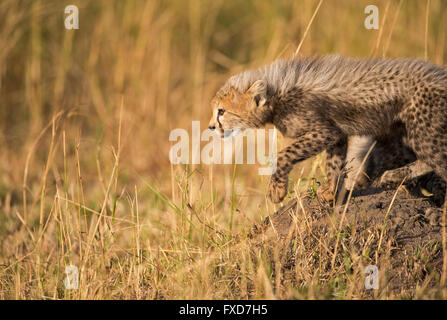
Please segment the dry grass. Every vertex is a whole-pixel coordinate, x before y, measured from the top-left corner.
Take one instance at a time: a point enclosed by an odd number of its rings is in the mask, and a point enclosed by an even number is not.
[[[300,43],[300,55],[334,53],[359,56],[379,55],[425,57],[441,65],[447,60],[447,6],[442,0],[422,1],[377,1],[382,19],[380,32],[366,30],[363,26],[365,1],[324,1],[313,19],[319,1],[70,1],[80,8],[80,30],[66,31],[63,26],[65,3],[51,0],[19,1],[7,0],[0,3],[0,299],[112,299],[323,298],[363,298],[363,275],[358,271],[349,275],[334,267],[321,272],[303,262],[286,282],[278,280],[283,276],[271,273],[277,259],[270,259],[262,249],[249,247],[246,236],[252,225],[273,212],[275,208],[265,197],[267,179],[257,175],[257,166],[171,166],[168,160],[170,130],[180,127],[190,130],[191,120],[200,120],[204,127],[210,116],[209,101],[216,89],[231,74],[252,66],[259,66],[281,56],[292,56]],[[296,168],[293,175],[297,191],[314,177],[321,180],[322,173],[320,156]],[[333,234],[311,246],[300,247],[304,256],[312,257],[323,263],[336,258],[324,249],[337,235]],[[80,270],[80,289],[66,290],[63,284],[65,265],[77,265]],[[427,298],[425,290],[415,289],[402,297]],[[394,297],[385,289],[377,298]],[[308,228],[305,218],[298,223],[300,228]],[[342,247],[338,254],[347,254]]]

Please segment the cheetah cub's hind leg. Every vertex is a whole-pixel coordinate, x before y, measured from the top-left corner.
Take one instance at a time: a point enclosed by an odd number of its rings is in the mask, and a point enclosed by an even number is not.
[[[406,112],[409,114],[404,114],[408,119],[409,124],[408,137],[409,143],[416,155],[418,159],[433,169],[434,172],[447,183],[447,88],[441,93],[435,91],[427,96],[425,101],[418,101],[415,105],[419,111],[409,110]],[[410,115],[413,115],[415,121],[411,121]],[[447,193],[444,197],[447,201]]]
[[[428,191],[432,193],[433,197],[432,199],[434,203],[438,206],[442,206],[442,205],[445,201],[445,196],[447,193],[447,183],[441,178],[433,173],[428,175],[426,181],[425,185]]]

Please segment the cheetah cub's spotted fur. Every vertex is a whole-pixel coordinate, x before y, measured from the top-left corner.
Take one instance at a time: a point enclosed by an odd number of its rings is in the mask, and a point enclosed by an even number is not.
[[[447,70],[426,61],[415,59],[364,59],[333,56],[278,60],[260,69],[246,71],[230,78],[218,91],[212,101],[213,113],[209,129],[216,129],[223,137],[245,128],[258,128],[271,122],[283,135],[294,139],[293,143],[278,153],[277,169],[270,179],[269,196],[274,203],[279,202],[286,196],[288,185],[288,176],[294,165],[325,150],[327,155],[327,174],[332,190],[339,189],[337,184],[346,160],[348,137],[357,136],[367,136],[378,141],[384,152],[389,148],[389,143],[398,149],[409,151],[407,161],[401,161],[402,167],[394,165],[384,173],[383,182],[399,179],[403,175],[416,175],[433,170],[438,176],[447,182]]]

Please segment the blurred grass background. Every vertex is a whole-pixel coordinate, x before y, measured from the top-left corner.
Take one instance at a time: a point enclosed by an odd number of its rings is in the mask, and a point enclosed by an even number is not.
[[[211,115],[209,100],[230,75],[250,67],[258,67],[277,58],[293,56],[320,1],[179,1],[105,1],[2,0],[0,7],[0,298],[242,298],[341,297],[330,290],[320,296],[299,293],[293,288],[269,290],[268,267],[261,263],[255,267],[247,264],[246,275],[235,280],[227,273],[216,275],[211,269],[219,263],[202,259],[214,251],[229,255],[233,232],[243,232],[275,210],[265,197],[267,178],[257,175],[258,166],[171,166],[168,159],[170,130],[177,128],[190,129],[192,120],[200,120],[204,129]],[[442,65],[447,61],[447,0],[322,1],[300,50],[301,55],[338,53],[351,56],[422,57]],[[81,268],[81,289],[69,291],[63,288],[64,269],[70,262]],[[380,30],[366,30],[364,7],[376,4],[380,11]],[[296,168],[292,177],[321,177],[321,158],[302,164],[305,171]],[[69,3],[79,7],[79,30],[66,30],[64,9]],[[187,276],[178,270],[196,262],[201,267]],[[361,297],[360,284],[346,298]],[[303,287],[326,284],[305,279]],[[227,272],[234,272],[229,259]]]

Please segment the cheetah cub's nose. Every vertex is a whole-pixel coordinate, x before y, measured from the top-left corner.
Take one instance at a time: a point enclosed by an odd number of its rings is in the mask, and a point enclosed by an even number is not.
[[[210,131],[211,130],[215,130],[215,126],[209,126]]]

